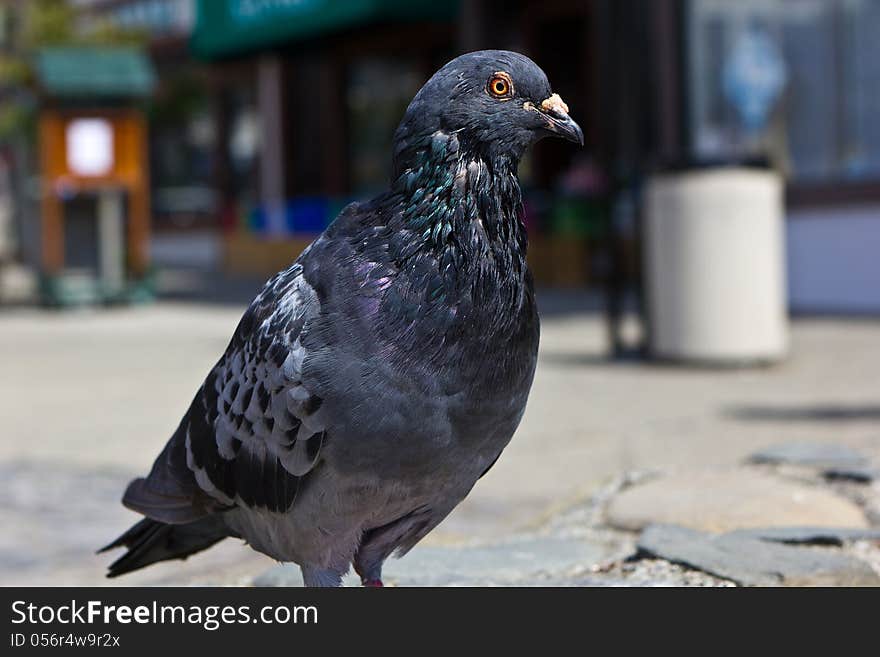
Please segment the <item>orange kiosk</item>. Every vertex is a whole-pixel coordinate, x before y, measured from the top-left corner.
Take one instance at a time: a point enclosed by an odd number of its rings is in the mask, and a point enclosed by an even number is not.
[[[41,180],[41,275],[45,300],[55,305],[89,301],[131,301],[153,296],[148,255],[150,224],[148,148],[146,120],[133,101],[152,92],[154,77],[148,60],[139,50],[127,48],[52,48],[38,53],[36,70],[43,100],[39,113],[38,128]],[[74,270],[67,259],[73,249],[67,232],[71,205],[79,200],[79,222],[89,223],[85,249],[91,258]]]

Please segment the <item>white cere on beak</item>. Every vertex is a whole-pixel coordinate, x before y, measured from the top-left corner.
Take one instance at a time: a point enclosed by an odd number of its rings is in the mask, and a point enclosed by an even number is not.
[[[567,105],[557,93],[553,93],[551,96],[541,102],[541,108],[545,111],[550,112],[561,113],[566,115],[569,113],[569,109]]]

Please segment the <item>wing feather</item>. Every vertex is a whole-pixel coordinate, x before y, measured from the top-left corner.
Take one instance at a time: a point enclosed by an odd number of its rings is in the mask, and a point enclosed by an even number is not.
[[[326,433],[325,423],[320,414],[322,400],[311,393],[301,381],[301,372],[305,351],[300,338],[309,321],[320,310],[316,294],[304,278],[302,267],[296,264],[269,281],[244,315],[225,353],[206,379],[190,410],[186,443],[188,464],[202,490],[220,502],[284,512],[293,504],[301,481],[318,462]]]

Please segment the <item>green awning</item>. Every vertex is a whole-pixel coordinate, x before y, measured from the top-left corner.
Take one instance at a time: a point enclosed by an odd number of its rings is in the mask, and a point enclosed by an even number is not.
[[[356,26],[384,21],[447,21],[454,17],[458,4],[456,0],[208,0],[198,0],[196,24],[190,42],[191,51],[200,57],[212,58],[261,49],[327,34]]]
[[[102,97],[132,97],[149,95],[155,86],[155,75],[150,61],[142,50],[128,47],[71,47],[43,48],[37,52],[35,65],[38,82],[45,92],[52,96],[67,97],[97,96]]]

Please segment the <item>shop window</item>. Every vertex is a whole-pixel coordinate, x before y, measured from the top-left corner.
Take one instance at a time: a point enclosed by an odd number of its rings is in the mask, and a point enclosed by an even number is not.
[[[880,93],[880,38],[880,3],[873,0],[691,0],[689,19],[690,112],[694,155],[707,160],[765,156],[796,183],[855,182],[880,179]]]
[[[349,133],[351,191],[358,197],[384,189],[388,184],[391,167],[391,146],[393,135],[409,103],[424,81],[418,61],[397,58],[370,57],[353,60],[349,68],[346,91]]]
[[[231,89],[228,97],[229,107],[229,127],[228,154],[231,176],[229,182],[231,195],[236,199],[239,208],[246,209],[254,207],[258,202],[258,179],[259,157],[261,146],[261,137],[260,122],[255,89],[250,85],[240,85]]]
[[[217,210],[212,184],[215,162],[216,127],[206,91],[195,76],[186,70],[177,75],[166,74],[166,92],[155,99],[151,109],[150,152],[151,163],[152,209],[157,227],[175,227],[215,221]]]

